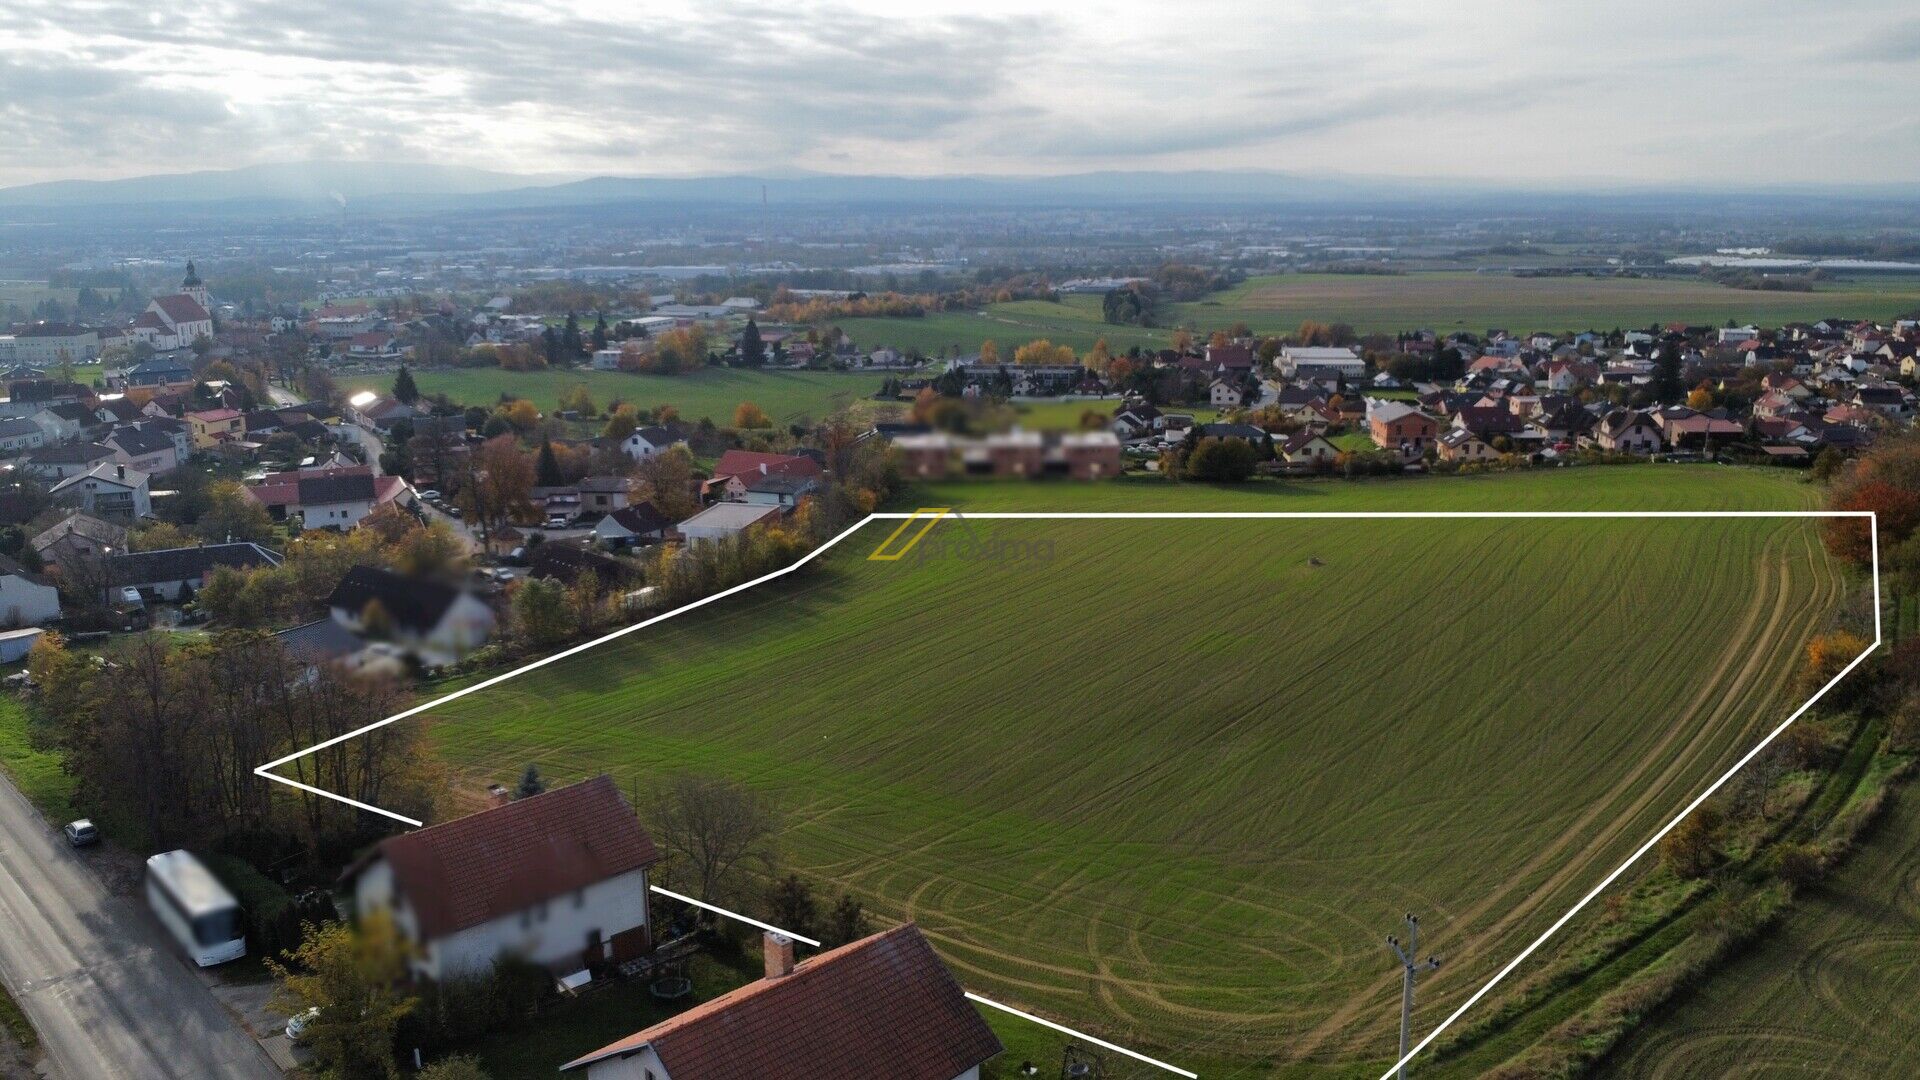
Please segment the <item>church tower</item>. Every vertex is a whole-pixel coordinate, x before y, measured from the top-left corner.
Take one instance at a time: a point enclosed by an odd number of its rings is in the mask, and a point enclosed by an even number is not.
[[[193,260],[188,260],[185,276],[181,283],[181,292],[194,298],[204,309],[211,310],[210,295],[204,284],[198,275]]]

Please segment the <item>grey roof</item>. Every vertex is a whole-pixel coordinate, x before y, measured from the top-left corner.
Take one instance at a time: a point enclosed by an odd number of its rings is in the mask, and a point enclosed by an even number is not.
[[[329,617],[276,633],[275,638],[286,651],[289,657],[299,663],[312,665],[330,662],[354,654],[367,646],[357,635]]]
[[[173,436],[155,429],[136,425],[129,425],[115,429],[105,437],[107,443],[118,448],[130,456],[135,456],[175,448]]]
[[[682,530],[701,527],[715,527],[734,530],[743,529],[771,515],[779,514],[780,509],[774,506],[729,502],[719,502],[681,523]]]
[[[115,452],[110,448],[96,443],[76,443],[67,445],[41,448],[34,451],[26,458],[30,464],[40,465],[87,464],[112,458]]]
[[[328,607],[360,614],[370,602],[377,600],[396,625],[424,634],[436,628],[460,595],[458,590],[440,582],[408,577],[381,568],[359,565],[351,568],[328,598]]]
[[[111,580],[120,585],[137,585],[173,582],[200,578],[222,566],[242,569],[263,565],[278,566],[282,558],[271,550],[250,542],[229,543],[118,554],[110,557]]]
[[[8,418],[0,421],[0,438],[10,438],[28,435],[41,434],[42,432],[38,425],[26,418]]]

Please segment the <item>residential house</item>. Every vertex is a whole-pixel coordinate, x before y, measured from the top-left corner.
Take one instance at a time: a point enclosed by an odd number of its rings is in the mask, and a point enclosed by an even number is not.
[[[1853,404],[1871,410],[1891,419],[1900,420],[1910,419],[1914,413],[1914,399],[1912,394],[1897,386],[1861,386],[1854,392]]]
[[[581,479],[576,486],[580,500],[580,512],[584,514],[604,515],[629,506],[629,481],[623,476],[589,476]]]
[[[612,778],[603,775],[574,785],[499,804],[480,812],[387,838],[351,866],[342,878],[353,894],[356,917],[385,912],[412,949],[409,964],[416,977],[435,980],[486,974],[501,957],[517,957],[565,977],[607,963],[624,962],[647,954],[653,947],[647,872],[661,856]]]
[[[278,553],[250,541],[135,552],[116,552],[109,556],[108,578],[113,587],[133,587],[146,595],[169,601],[179,601],[198,592],[215,570],[223,567],[241,570],[262,566],[279,566],[282,560]]]
[[[1369,432],[1376,446],[1397,452],[1403,459],[1410,460],[1420,458],[1439,435],[1439,423],[1435,418],[1404,402],[1388,401],[1370,401],[1368,415]]]
[[[630,504],[605,515],[594,527],[594,536],[599,542],[620,545],[656,541],[664,538],[674,524],[648,501]]]
[[[735,537],[753,526],[769,520],[776,520],[781,513],[781,507],[770,505],[757,505],[740,502],[718,502],[692,517],[680,523],[679,530],[689,543]]]
[[[1112,432],[1123,439],[1134,439],[1146,437],[1164,428],[1164,417],[1159,409],[1149,404],[1142,403],[1123,406],[1114,414],[1111,424]]]
[[[1209,383],[1209,402],[1214,408],[1223,409],[1239,408],[1243,404],[1245,396],[1242,382],[1238,379],[1216,378]]]
[[[639,427],[622,441],[621,448],[627,455],[638,462],[677,445],[685,446],[686,438],[663,426]]]
[[[746,479],[741,501],[753,505],[767,505],[789,508],[797,506],[801,500],[819,490],[820,484],[818,477],[780,473],[771,473]]]
[[[1435,442],[1437,453],[1441,460],[1460,463],[1498,459],[1502,455],[1470,428],[1455,426],[1439,436]]]
[[[72,511],[57,522],[31,537],[29,543],[44,565],[50,563],[63,567],[86,566],[105,559],[114,551],[126,551],[128,547],[128,530],[119,524],[78,511]]]
[[[593,1080],[815,1080],[822,1077],[885,1078],[889,1080],[978,1080],[982,1066],[1005,1049],[914,923],[908,923],[796,963],[792,939],[770,932],[763,939],[765,977],[562,1065],[560,1071]]]
[[[46,441],[45,431],[30,418],[9,418],[0,420],[0,456],[12,457],[43,446]]]
[[[0,554],[0,627],[14,629],[32,626],[61,618],[59,590],[43,577],[27,570],[12,558]]]
[[[392,641],[433,667],[455,662],[485,643],[498,623],[494,612],[475,595],[440,582],[405,576],[379,568],[361,565],[350,569],[326,600],[333,619],[356,633],[369,634],[370,608],[379,609],[373,629],[388,634]]]
[[[746,492],[748,480],[770,475],[784,475],[820,478],[823,471],[818,462],[809,456],[759,452],[729,449],[717,460],[711,478],[702,485],[703,496],[743,502]]]
[[[1601,418],[1587,437],[1590,445],[1607,452],[1649,455],[1660,451],[1663,446],[1663,437],[1659,427],[1643,412],[1616,407]]]
[[[411,501],[411,490],[403,478],[392,475],[375,476],[370,465],[308,469],[271,473],[246,488],[249,495],[265,507],[276,522],[299,516],[304,528],[352,529],[379,507],[395,502],[403,506]]]
[[[188,412],[184,418],[190,426],[194,448],[198,450],[210,449],[224,443],[239,441],[245,434],[244,415],[231,407]]]
[[[1311,430],[1303,430],[1293,434],[1276,444],[1276,457],[1295,469],[1316,470],[1332,469],[1339,455],[1339,449],[1322,434]]]
[[[1074,480],[1093,481],[1119,476],[1124,468],[1119,439],[1113,433],[1106,431],[1064,433],[1059,439],[1055,452],[1064,462],[1065,474]],[[1050,472],[1055,468],[1051,452],[1045,466]]]
[[[136,522],[152,516],[148,474],[122,464],[103,462],[85,472],[62,480],[49,491],[54,503],[75,507],[89,514],[121,522]]]
[[[117,384],[129,389],[155,389],[190,387],[194,380],[193,368],[182,354],[153,356],[127,369],[120,375]]]
[[[163,474],[177,469],[182,462],[176,437],[171,433],[149,425],[137,423],[116,428],[103,438],[103,444],[114,452],[113,462],[153,475]]]

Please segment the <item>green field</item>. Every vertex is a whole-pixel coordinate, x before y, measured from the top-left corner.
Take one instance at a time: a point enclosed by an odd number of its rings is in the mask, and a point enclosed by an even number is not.
[[[1420,328],[1481,333],[1494,326],[1512,331],[1632,328],[1671,322],[1720,326],[1730,319],[1767,325],[1837,316],[1884,319],[1920,309],[1920,277],[1890,276],[1829,283],[1814,293],[1744,291],[1693,278],[1625,279],[1570,277],[1530,278],[1448,271],[1391,276],[1296,274],[1256,278],[1200,302],[1171,305],[1159,317],[1165,327],[1188,327],[1200,335],[1244,321],[1259,334],[1282,334],[1296,330],[1303,321],[1344,322],[1363,332],[1391,333]],[[991,305],[980,312],[952,312],[919,318],[842,320],[837,323],[862,347],[918,348],[927,355],[977,351],[983,339],[994,339],[1007,358],[1017,345],[1041,336],[1085,352],[1101,336],[1117,354],[1132,346],[1165,348],[1173,331],[1103,324],[1100,296],[1073,294],[1058,302],[1030,301]]]
[[[735,408],[744,400],[756,403],[778,422],[787,423],[803,417],[816,420],[871,396],[881,385],[882,375],[795,371],[755,371],[710,367],[688,375],[668,376],[596,371],[555,371],[511,372],[496,368],[432,369],[415,372],[417,384],[425,394],[443,394],[464,405],[491,405],[503,395],[530,399],[545,412],[555,409],[562,394],[583,383],[603,411],[616,400],[647,408],[665,404],[675,405],[683,419],[691,421],[708,416],[721,426],[730,423]],[[369,389],[384,393],[392,388],[391,374],[344,379],[345,386],[353,391]]]
[[[1434,1023],[1780,714],[1792,658],[1836,602],[1842,583],[1805,521],[980,521],[939,526],[923,559],[865,560],[892,523],[871,525],[792,583],[752,591],[436,711],[432,737],[441,755],[472,779],[512,779],[528,760],[562,779],[610,771],[626,786],[685,771],[729,775],[763,788],[787,810],[786,862],[825,885],[856,891],[881,917],[918,919],[967,986],[1223,1076],[1349,1076],[1390,1056],[1398,988],[1379,941],[1403,911],[1418,910],[1447,966],[1422,989],[1421,1022]],[[945,485],[913,495],[965,507],[1329,510],[1808,507],[1817,490],[1775,473],[1643,467],[1400,483],[1267,484],[1234,491],[1164,485]]]
[[[1920,1058],[1920,794],[1910,787],[1899,795],[1862,848],[1832,877],[1803,894],[1778,928],[1724,965],[1678,1004],[1629,1040],[1604,1071],[1606,1076],[1652,1080],[1734,1075],[1750,1077],[1911,1077]]]

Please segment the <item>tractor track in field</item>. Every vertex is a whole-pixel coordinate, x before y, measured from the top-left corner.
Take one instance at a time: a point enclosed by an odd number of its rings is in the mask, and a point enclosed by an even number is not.
[[[1550,875],[1490,926],[1449,948],[1458,953],[1478,955],[1572,882],[1585,878],[1594,862],[1605,855],[1644,809],[1694,763],[1725,714],[1751,694],[1753,678],[1778,649],[1770,646],[1787,614],[1791,594],[1787,561],[1775,553],[1781,537],[1776,533],[1763,549],[1756,578],[1767,585],[1756,589],[1739,628],[1681,717],[1615,789],[1641,792],[1622,812],[1611,815],[1612,823],[1583,844],[1584,852]],[[1506,902],[1517,885],[1555,860],[1562,858],[1613,805],[1613,799],[1592,803],[1578,819],[1513,875],[1514,885],[1496,891],[1455,917],[1454,921],[1469,926]],[[1291,1049],[1290,1061],[1311,1057],[1338,1034],[1355,1034],[1355,1021],[1398,983],[1398,973],[1389,973],[1350,999]],[[1712,701],[1737,667],[1737,674],[1702,723],[1687,723]],[[1642,784],[1650,771],[1663,765],[1651,784]],[[1767,622],[1757,638],[1754,631],[1765,612]],[[1684,738],[1680,755],[1669,753]],[[1764,647],[1749,651],[1756,640]],[[1353,1049],[1351,1037],[1342,1049]],[[1777,573],[1769,572],[1777,558]]]

